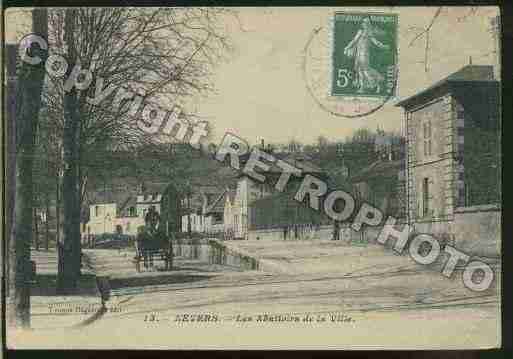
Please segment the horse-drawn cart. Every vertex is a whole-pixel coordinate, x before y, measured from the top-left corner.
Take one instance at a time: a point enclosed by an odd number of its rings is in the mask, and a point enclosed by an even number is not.
[[[141,271],[140,264],[141,260],[143,262],[144,268],[148,268],[153,267],[154,257],[155,256],[159,259],[165,261],[165,270],[171,270],[172,268],[173,253],[171,237],[157,231],[156,232],[144,231],[137,236],[135,243],[135,250],[136,254],[134,258],[136,269],[139,273]]]

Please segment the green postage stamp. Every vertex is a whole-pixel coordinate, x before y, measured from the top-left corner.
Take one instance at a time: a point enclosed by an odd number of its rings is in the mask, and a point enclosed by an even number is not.
[[[331,96],[348,96],[381,97],[389,98],[395,95],[397,55],[397,15],[381,13],[360,13],[336,12],[334,18]]]

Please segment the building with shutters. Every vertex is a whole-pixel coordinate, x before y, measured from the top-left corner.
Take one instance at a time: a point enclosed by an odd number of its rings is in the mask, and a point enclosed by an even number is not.
[[[495,255],[498,251],[498,241],[500,237],[500,198],[501,194],[500,171],[500,83],[494,76],[493,66],[469,64],[426,89],[397,103],[404,109],[407,142],[406,171],[406,186],[407,220],[416,232],[430,233],[447,239],[462,249],[475,250],[484,255]]]

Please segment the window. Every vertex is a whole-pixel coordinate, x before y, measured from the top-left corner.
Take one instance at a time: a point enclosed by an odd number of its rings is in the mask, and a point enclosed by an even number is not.
[[[136,211],[135,206],[134,208],[133,206],[129,208],[129,216],[136,216]]]
[[[424,156],[431,156],[432,152],[432,136],[431,121],[427,120],[429,121],[424,122],[423,125],[423,142]]]
[[[95,215],[96,217],[100,216],[100,208],[99,206],[95,206]]]
[[[458,189],[458,205],[461,206],[465,206],[466,202],[465,204],[466,191],[464,182],[461,182],[461,186]]]
[[[223,214],[221,213],[215,213],[213,216],[214,223],[221,223],[223,219]]]
[[[422,213],[425,218],[429,213],[429,178],[425,178],[423,179],[422,192],[422,199],[423,197],[422,205],[423,211]]]
[[[126,225],[126,232],[128,233],[130,230],[130,222],[127,222]]]

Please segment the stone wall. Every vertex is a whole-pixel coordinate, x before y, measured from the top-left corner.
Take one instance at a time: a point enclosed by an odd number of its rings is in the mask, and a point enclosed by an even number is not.
[[[363,227],[361,231],[357,232],[350,228],[349,225],[341,225],[340,240],[348,242],[351,241],[359,241],[363,240],[368,241],[375,241],[382,227]],[[252,230],[248,231],[248,239],[251,240],[263,240],[283,240],[283,228],[278,228],[274,229]],[[292,238],[290,231],[287,240],[330,240],[333,235],[333,226],[331,225],[320,226],[319,231],[307,233],[298,239],[294,239],[294,232],[292,232]]]
[[[422,233],[429,234],[439,239],[445,238],[453,233],[452,228],[452,221],[441,221],[431,221],[417,222],[412,224],[414,234],[415,233]]]
[[[283,228],[272,228],[274,229],[250,230],[248,232],[248,240],[267,240],[283,240]],[[331,239],[332,235],[333,228],[330,224],[329,226],[321,226],[318,231],[314,231],[310,233],[306,233],[303,237],[298,239],[309,239],[313,240],[318,239]],[[294,237],[294,231],[289,231],[288,235],[287,240],[296,240]]]
[[[501,209],[495,205],[482,205],[484,206],[459,207],[454,210],[454,216],[452,221],[443,221],[417,222],[413,224],[415,233],[427,233],[432,235],[441,240],[446,240],[460,250],[470,255],[496,258],[500,257],[501,235]]]
[[[501,209],[496,206],[490,205],[484,206],[477,206],[461,208],[456,208],[454,216],[454,221],[452,227],[456,247],[468,254],[487,257],[500,257],[501,249]]]

